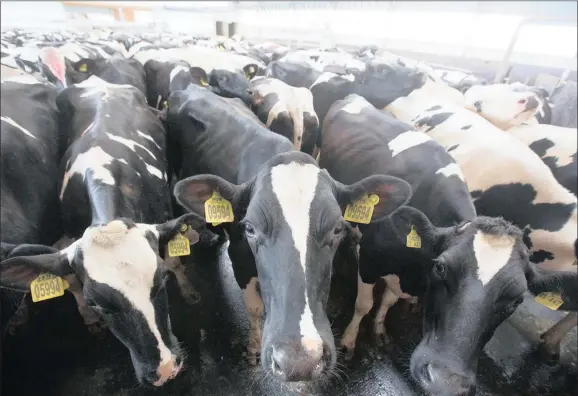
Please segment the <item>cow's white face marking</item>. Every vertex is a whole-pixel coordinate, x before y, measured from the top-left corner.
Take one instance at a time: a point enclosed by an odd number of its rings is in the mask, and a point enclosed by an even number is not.
[[[308,350],[314,353],[322,353],[322,341],[319,333],[315,326],[309,303],[307,291],[307,270],[306,266],[307,248],[307,242],[309,235],[311,205],[313,201],[319,178],[319,168],[312,164],[302,164],[294,162],[275,166],[271,170],[271,178],[272,188],[281,208],[283,216],[290,228],[295,247],[299,255],[299,260],[305,277],[305,305],[300,322],[300,328],[303,346]],[[299,180],[299,184],[289,182],[293,180]]]
[[[12,118],[8,117],[2,117],[4,116],[0,117],[1,121],[4,121],[11,125],[15,127],[26,135],[32,138],[37,139],[37,138],[26,129],[14,121]]]
[[[341,110],[350,114],[358,114],[365,108],[369,107],[369,106],[373,107],[366,100],[359,96],[356,96],[354,99],[349,101]]]
[[[509,261],[515,242],[514,238],[507,236],[498,236],[484,233],[478,230],[474,238],[473,244],[474,252],[478,266],[478,276],[483,285],[486,285]]]
[[[158,264],[156,255],[145,236],[146,231],[152,231],[158,239],[158,232],[154,227],[137,224],[135,228],[128,229],[125,223],[119,220],[115,220],[103,226],[88,228],[79,242],[82,249],[84,261],[84,268],[88,277],[97,282],[105,284],[121,293],[131,303],[132,308],[141,312],[157,341],[161,357],[161,363],[171,360],[171,352],[163,341],[155,319],[155,310],[150,297]]]
[[[142,137],[152,142],[157,148],[161,149],[161,148],[152,137],[144,133],[139,130],[137,130],[137,134]]]
[[[156,158],[154,154],[148,149],[142,145],[132,140],[111,134],[107,132],[106,134],[110,139],[118,142],[128,147],[133,151],[135,151],[135,147],[137,146],[146,151],[152,158],[156,160]]]
[[[171,83],[178,73],[182,71],[186,73],[190,72],[189,71],[188,68],[185,67],[181,65],[178,65],[172,69],[170,73],[169,82]]]
[[[465,182],[465,178],[460,167],[457,163],[451,163],[440,169],[435,173],[437,174],[441,174],[447,177],[453,176],[457,176],[458,177],[463,181]]]
[[[432,140],[428,135],[422,132],[416,131],[408,131],[400,134],[388,143],[388,147],[392,152],[392,158],[404,151],[410,148]]]
[[[80,174],[84,181],[87,170],[92,170],[94,180],[98,180],[102,183],[110,185],[115,185],[115,180],[111,172],[103,166],[111,164],[114,158],[105,152],[102,148],[97,146],[98,147],[93,147],[84,153],[78,155],[68,170],[64,173],[63,183],[60,196],[61,201],[70,178],[75,174]]]

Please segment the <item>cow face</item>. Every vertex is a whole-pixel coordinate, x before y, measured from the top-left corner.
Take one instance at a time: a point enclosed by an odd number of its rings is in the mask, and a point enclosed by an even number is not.
[[[534,293],[546,291],[559,291],[565,296],[575,296],[578,288],[578,278],[576,273],[567,273],[539,271],[529,262],[527,249],[523,243],[521,230],[502,219],[479,216],[472,221],[446,228],[435,227],[424,214],[413,208],[403,207],[392,216],[393,227],[405,244],[405,238],[413,225],[422,239],[422,248],[433,252],[434,260],[424,269],[428,285],[424,298],[423,338],[412,355],[410,365],[412,375],[425,390],[435,395],[465,395],[474,387],[478,358],[485,344],[489,341],[497,327],[510,315],[523,300],[523,293],[528,290]]]
[[[211,71],[208,82],[213,92],[221,96],[231,98],[239,98],[248,105],[251,105],[253,98],[253,92],[249,82],[256,74],[258,70],[257,65],[253,64],[245,66],[242,73],[223,69],[215,69]]]
[[[234,185],[216,176],[201,175],[182,180],[175,186],[175,195],[180,204],[191,211],[204,216],[204,204],[216,190],[232,204],[236,219],[231,236],[231,252],[247,245],[256,264],[261,292],[267,314],[261,347],[261,360],[264,369],[283,381],[302,381],[315,379],[334,368],[336,354],[333,336],[325,309],[328,296],[334,254],[346,231],[346,224],[342,215],[344,206],[367,193],[379,195],[379,202],[374,208],[372,221],[379,220],[408,201],[411,193],[410,185],[400,179],[386,176],[372,176],[352,185],[343,185],[332,179],[326,171],[320,170],[311,156],[298,152],[289,152],[273,157],[253,179],[242,185]]]
[[[484,86],[478,85],[474,86],[467,90],[464,96],[465,100],[465,107],[470,110],[477,113],[495,125],[503,129],[507,129],[519,125],[528,120],[539,112],[544,104],[545,98],[541,90],[537,88],[529,87],[523,84],[515,83],[513,84],[493,84]]]
[[[425,72],[396,64],[392,64],[376,61],[367,62],[365,71],[357,73],[355,78],[353,92],[363,97],[376,107],[381,109],[387,106],[397,99],[408,95],[415,90],[418,89],[424,85],[426,78]]]
[[[53,253],[32,255],[21,253],[24,257],[16,257],[3,261],[0,266],[2,287],[23,291],[29,290],[31,282],[42,273],[49,273],[59,276],[76,275],[83,285],[83,296],[87,304],[100,314],[114,335],[128,348],[139,382],[159,386],[177,375],[182,368],[183,360],[181,351],[171,329],[165,285],[165,275],[160,267],[159,246],[163,246],[186,224],[194,229],[202,225],[194,215],[185,215],[178,219],[159,225],[137,224],[124,219],[89,227],[81,238],[64,250]]]

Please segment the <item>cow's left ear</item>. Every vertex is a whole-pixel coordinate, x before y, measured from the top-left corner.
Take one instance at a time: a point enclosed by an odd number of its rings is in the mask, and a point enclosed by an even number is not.
[[[249,81],[256,76],[256,75],[258,71],[258,66],[255,64],[247,64],[243,69],[244,72],[246,77]]]
[[[207,86],[208,84],[208,77],[207,73],[203,68],[199,67],[190,67],[189,72],[194,81],[198,83],[202,86]]]
[[[535,295],[546,292],[560,293],[564,304],[564,309],[571,310],[578,310],[578,272],[574,271],[557,271],[538,268],[532,263],[527,260],[526,265],[525,274],[529,291]]]
[[[176,219],[171,220],[162,224],[157,224],[156,227],[159,232],[159,245],[165,245],[179,232],[186,236],[192,246],[194,244],[199,241],[199,234],[206,225],[204,219],[194,213],[188,213]]]
[[[375,194],[378,199],[373,211],[371,222],[379,221],[390,214],[398,208],[406,204],[411,197],[412,193],[411,186],[403,180],[396,177],[383,175],[374,175],[363,179],[351,185],[345,185],[335,181],[338,202],[342,205],[348,205],[358,200],[367,194],[370,197]]]

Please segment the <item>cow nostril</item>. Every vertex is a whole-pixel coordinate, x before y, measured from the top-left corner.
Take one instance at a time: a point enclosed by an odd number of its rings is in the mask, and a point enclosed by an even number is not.
[[[246,91],[248,95],[253,95],[254,92],[251,90],[249,89]]]
[[[521,104],[525,104],[526,103],[526,99],[521,99],[517,101],[519,102],[517,103]]]
[[[426,382],[431,383],[434,381],[434,377],[433,368],[431,362],[429,362],[422,366],[422,377]]]

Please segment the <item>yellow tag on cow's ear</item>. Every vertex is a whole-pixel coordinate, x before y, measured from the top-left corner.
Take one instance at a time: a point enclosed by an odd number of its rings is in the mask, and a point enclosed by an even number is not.
[[[167,108],[168,106],[168,101],[165,100],[163,103],[163,108]]]
[[[203,86],[207,86],[209,85],[205,79],[201,78],[200,81],[201,85]]]
[[[360,199],[351,204],[347,205],[344,216],[344,220],[364,224],[369,224],[371,220],[374,208],[374,206],[379,202],[379,198],[375,193],[370,196],[366,194]]]
[[[168,251],[169,257],[187,256],[190,255],[190,243],[188,239],[184,236],[179,233],[172,239],[168,243]],[[185,226],[185,232],[186,230],[186,224]]]
[[[217,225],[221,223],[234,221],[234,216],[231,203],[225,199],[221,197],[217,191],[214,191],[212,197],[205,202],[205,215],[207,223],[213,223],[213,225]]]
[[[87,64],[85,63],[83,63],[79,65],[78,70],[81,72],[86,73],[87,71]]]
[[[563,305],[563,301],[559,293],[547,292],[538,294],[535,298],[535,301],[553,310],[557,310],[561,306]]]
[[[422,247],[422,243],[421,238],[417,232],[415,228],[415,226],[411,225],[411,230],[406,239],[406,246],[409,248],[416,248],[418,249]]]
[[[30,285],[31,296],[33,302],[38,302],[62,296],[65,290],[69,286],[68,282],[57,276],[47,273],[39,275]]]

